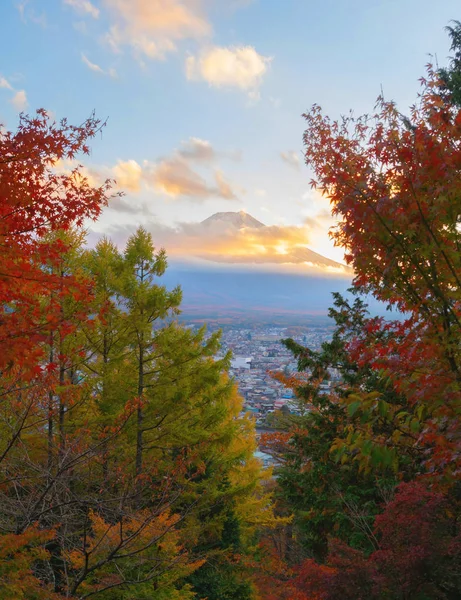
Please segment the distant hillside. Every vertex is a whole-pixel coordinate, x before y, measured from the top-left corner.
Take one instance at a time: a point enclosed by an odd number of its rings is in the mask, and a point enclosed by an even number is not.
[[[183,290],[183,299],[182,310],[187,314],[195,314],[199,312],[209,316],[219,313],[246,313],[255,312],[268,313],[327,314],[329,308],[332,304],[332,292],[338,291],[344,294],[351,284],[350,278],[342,278],[301,275],[285,275],[278,273],[251,271],[227,270],[221,271],[213,269],[193,268],[178,264],[171,264],[162,278],[162,283],[170,287],[179,284]]]
[[[219,224],[231,225],[237,229],[248,228],[260,228],[265,227],[265,225],[244,211],[238,212],[219,212],[214,214],[201,222],[201,225],[208,226]]]
[[[284,274],[251,270],[241,271],[238,267],[225,269],[221,271],[215,268],[210,269],[174,262],[169,266],[160,282],[170,288],[180,284],[183,291],[182,316],[188,318],[201,315],[207,321],[219,316],[272,320],[277,316],[291,317],[291,322],[302,323],[307,316],[327,315],[329,307],[333,304],[332,292],[339,292],[344,295],[350,287],[352,278],[331,276]],[[366,299],[372,314],[385,315],[389,317],[384,304],[379,303],[370,297]],[[394,312],[394,318],[399,318]]]

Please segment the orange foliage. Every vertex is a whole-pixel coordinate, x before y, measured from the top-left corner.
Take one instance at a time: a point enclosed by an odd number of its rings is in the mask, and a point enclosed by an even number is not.
[[[8,534],[0,536],[0,598],[9,598],[17,600],[58,600],[62,598],[60,595],[53,593],[51,588],[40,582],[33,573],[33,567],[38,561],[48,558],[48,553],[45,548],[45,544],[54,538],[54,532],[41,530],[36,526],[31,526],[20,535]]]

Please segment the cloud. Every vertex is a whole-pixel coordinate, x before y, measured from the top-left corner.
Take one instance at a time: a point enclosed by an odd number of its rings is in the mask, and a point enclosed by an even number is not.
[[[4,77],[0,76],[0,88],[11,90],[13,90],[13,88],[11,85]]]
[[[113,78],[117,78],[117,72],[112,68],[105,70],[97,64],[92,62],[88,59],[84,53],[82,53],[81,56],[83,63],[91,70],[99,74],[109,76]]]
[[[183,196],[181,195],[196,197],[204,196],[208,197],[210,194],[205,180],[193,171],[187,163],[187,162],[176,157],[164,160],[154,168],[153,177],[155,182],[155,186],[159,191],[163,192],[172,197]]]
[[[216,182],[218,187],[217,188],[219,192],[217,195],[222,198],[229,200],[236,200],[237,197],[231,186],[225,179],[223,174],[220,170],[216,170],[215,173]]]
[[[324,257],[309,249],[310,234],[308,226],[267,226],[237,229],[227,222],[217,221],[205,225],[198,223],[180,223],[175,227],[167,227],[156,222],[145,226],[152,232],[156,245],[165,247],[169,256],[180,258],[200,258],[211,262],[242,264],[273,264],[296,265],[305,270],[348,274],[348,269],[339,263]]]
[[[189,39],[199,39],[211,35],[211,25],[201,9],[201,0],[104,0],[114,21],[105,39],[113,50],[120,52],[125,45],[130,46],[138,56],[146,56],[152,59],[163,59],[168,52],[176,51],[178,41]]]
[[[98,73],[103,74],[104,74],[104,70],[98,65],[94,63],[92,63],[82,52],[81,56],[82,60],[87,67],[91,70]]]
[[[101,169],[91,166],[81,166],[79,162],[75,159],[59,159],[53,164],[53,169],[56,174],[71,176],[74,178],[74,183],[77,185],[84,180],[86,180],[87,184],[93,187],[99,187],[106,181],[104,180],[111,178],[111,174],[108,169]]]
[[[100,11],[97,7],[92,4],[89,0],[64,0],[64,4],[70,6],[77,12],[84,15],[88,15],[96,19],[99,17]]]
[[[220,158],[228,159],[234,161],[240,161],[242,158],[242,152],[237,150],[227,151],[218,151],[213,147],[209,141],[194,137],[190,137],[189,140],[182,142],[177,154],[187,160],[202,163],[210,163]]]
[[[28,105],[27,98],[25,90],[20,90],[15,93],[13,97],[10,101],[11,103],[18,112],[24,111],[27,107]]]
[[[234,188],[226,178],[221,170],[212,165],[220,156],[236,160],[236,153],[217,151],[209,141],[194,137],[191,137],[169,156],[165,157],[157,162],[143,161],[142,165],[134,160],[120,161],[111,170],[108,176],[116,178],[118,188],[137,193],[143,186],[155,190],[172,198],[187,198],[197,201],[204,201],[213,197],[229,200],[237,200],[237,194]],[[203,173],[195,169],[198,165]]]
[[[127,161],[118,161],[117,165],[112,170],[113,177],[115,178],[118,187],[131,192],[137,192],[140,190],[143,173],[142,167],[134,160],[129,160]]]
[[[115,180],[115,190],[137,194],[144,191],[150,191],[154,190],[171,198],[191,199],[196,202],[201,202],[213,197],[233,201],[238,199],[236,188],[226,178],[222,171],[212,164],[217,157],[223,155],[233,158],[235,154],[216,151],[208,141],[192,137],[170,156],[165,157],[156,162],[145,160],[140,163],[134,159],[124,160],[119,159],[114,166],[95,166],[83,169],[82,173],[88,178],[92,185],[100,185],[107,179]],[[78,165],[75,161],[61,161],[55,167],[56,171],[68,173]],[[127,211],[125,203],[119,201],[111,204],[110,209]],[[200,168],[201,172],[197,172],[195,162]],[[239,194],[244,191],[239,189]],[[140,203],[134,203],[135,207]]]
[[[284,162],[298,170],[300,169],[300,160],[298,154],[294,151],[288,151],[284,152],[281,152],[280,155],[282,159]]]
[[[29,5],[29,0],[23,0],[16,4],[21,19],[24,24],[27,24],[29,21],[38,25],[42,27],[42,28],[46,28],[48,24],[47,21],[46,15],[43,11],[41,14],[37,14],[32,8],[27,8],[28,3]]]
[[[178,153],[184,158],[188,160],[205,161],[213,161],[216,157],[216,153],[210,142],[199,138],[192,137],[187,141],[182,143],[182,147]]]
[[[216,169],[215,174],[215,185],[210,184],[199,174],[192,169],[185,159],[177,155],[163,160],[153,168],[151,176],[153,184],[157,190],[173,198],[184,196],[198,200],[205,200],[211,197],[218,197],[229,200],[233,200],[238,199],[231,186],[225,179],[222,173]]]
[[[238,47],[212,47],[204,51],[198,56],[189,56],[186,60],[186,75],[188,80],[204,80],[211,86],[221,88],[236,88],[246,91],[254,101],[258,99],[258,89],[270,65],[271,58],[260,55],[252,46],[242,46]]]
[[[13,87],[7,79],[0,75],[0,89],[5,89],[13,92],[13,96],[11,97],[9,101],[18,112],[22,112],[26,109],[28,105],[27,98],[25,90],[18,90]]]

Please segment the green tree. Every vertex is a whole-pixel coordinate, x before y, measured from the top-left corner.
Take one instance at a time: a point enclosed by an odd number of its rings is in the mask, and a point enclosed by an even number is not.
[[[328,536],[333,535],[353,547],[370,552],[378,547],[372,529],[375,516],[380,512],[382,503],[387,500],[399,479],[412,477],[422,469],[423,449],[418,447],[416,435],[411,430],[411,408],[402,395],[397,393],[383,376],[368,364],[359,365],[351,360],[348,353],[348,344],[365,330],[374,328],[374,320],[368,316],[366,306],[359,297],[351,304],[339,294],[334,294],[334,308],[330,309],[330,316],[335,320],[336,328],[330,341],[323,343],[320,351],[313,351],[289,339],[284,342],[298,360],[299,376],[291,379],[291,385],[295,387],[297,399],[307,409],[302,416],[285,417],[283,423],[292,433],[278,477],[281,496],[295,512],[297,525],[306,551],[319,560],[323,560],[328,552]],[[340,377],[328,390],[322,389],[321,384],[329,379],[333,372]]]
[[[451,103],[459,107],[461,106],[461,21],[453,21],[453,26],[446,27],[451,39],[451,49],[454,53],[448,68],[442,68],[437,72],[442,82],[442,95]]]
[[[125,251],[120,282],[120,301],[122,308],[126,310],[126,317],[129,324],[130,346],[132,347],[135,361],[136,383],[136,394],[138,401],[136,431],[136,447],[135,470],[136,476],[141,475],[143,469],[144,439],[146,430],[145,419],[145,394],[147,388],[153,386],[159,370],[156,366],[156,362],[162,356],[154,351],[155,324],[178,312],[178,308],[181,301],[181,290],[177,288],[170,292],[156,282],[162,276],[167,266],[166,255],[163,249],[156,253],[151,236],[142,226],[128,240]],[[149,428],[156,425],[148,424]]]

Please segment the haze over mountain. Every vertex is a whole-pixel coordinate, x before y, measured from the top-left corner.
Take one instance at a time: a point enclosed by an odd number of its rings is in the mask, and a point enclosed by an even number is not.
[[[218,232],[222,235],[239,240],[241,244],[230,248],[221,254],[209,252],[202,256],[212,261],[221,262],[247,264],[275,264],[300,265],[312,270],[331,271],[345,274],[351,272],[347,267],[308,248],[306,244],[306,233],[303,227],[282,228],[275,226],[267,226],[244,211],[237,212],[219,212],[212,215],[200,223],[205,238],[214,232]]]
[[[331,293],[335,291],[345,292],[351,285],[353,274],[351,268],[309,249],[309,225],[266,225],[245,211],[225,211],[215,213],[200,222],[183,222],[171,227],[150,222],[145,225],[152,234],[156,248],[165,247],[168,258],[168,268],[161,281],[168,287],[181,286],[183,290],[182,314],[214,317],[226,315],[252,315],[255,319],[259,315],[269,318],[271,314],[286,315],[313,315],[326,314],[332,303]],[[130,232],[128,228],[119,230],[117,242],[122,248]]]
[[[184,224],[175,236],[189,247],[189,259],[173,259],[163,279],[168,286],[180,284],[184,293],[183,308],[186,315],[215,317],[226,315],[238,317],[268,318],[271,314],[288,317],[326,314],[331,303],[331,292],[336,291],[344,292],[350,287],[352,273],[350,269],[306,247],[306,230],[302,227],[288,227],[267,226],[244,211],[234,212],[217,212],[198,224]],[[194,256],[203,259],[197,263],[190,259]],[[169,255],[172,244],[165,244]]]

